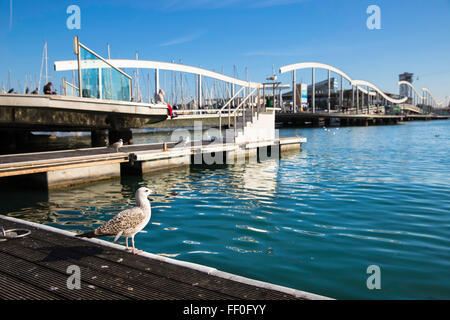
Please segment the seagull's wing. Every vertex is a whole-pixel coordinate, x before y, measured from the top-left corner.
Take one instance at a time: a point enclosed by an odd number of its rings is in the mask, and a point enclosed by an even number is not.
[[[95,235],[116,235],[121,232],[137,227],[141,223],[145,220],[145,214],[141,208],[137,207],[134,207],[123,211],[119,213],[114,217],[110,220],[95,230]]]
[[[123,146],[123,142],[122,145],[120,142],[116,142],[114,143],[110,145],[109,144],[109,148],[116,149],[121,148]]]

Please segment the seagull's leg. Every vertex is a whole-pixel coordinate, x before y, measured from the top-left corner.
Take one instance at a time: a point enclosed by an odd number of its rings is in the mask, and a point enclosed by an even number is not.
[[[132,239],[132,245],[133,249],[132,247],[132,252],[135,254],[141,253],[142,251],[143,250],[139,250],[135,248],[134,235],[130,238]]]
[[[126,237],[126,251],[131,252],[133,252],[133,249],[129,247],[128,242],[128,237]]]

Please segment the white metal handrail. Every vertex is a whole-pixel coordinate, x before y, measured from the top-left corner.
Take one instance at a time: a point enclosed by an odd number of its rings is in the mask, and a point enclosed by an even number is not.
[[[230,127],[231,123],[231,114],[230,116],[231,109],[230,107],[232,102],[236,99],[244,88],[245,87],[241,87],[241,89],[219,110],[219,132],[221,135],[222,121],[222,115],[223,111],[227,106],[228,108],[228,127]]]
[[[234,138],[236,138],[237,134],[237,112],[247,101],[250,97],[252,97],[257,89],[255,88],[247,95],[235,109],[233,112],[234,120]],[[243,122],[243,129],[244,131],[245,123],[245,107],[241,110],[243,110],[242,114]],[[252,116],[253,118],[253,113]]]

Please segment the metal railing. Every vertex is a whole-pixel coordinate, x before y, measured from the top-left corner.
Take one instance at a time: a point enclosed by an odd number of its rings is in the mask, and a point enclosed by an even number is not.
[[[254,94],[257,89],[255,88],[245,97],[235,109],[232,114],[234,117],[234,138],[238,137],[237,136],[237,114],[238,110],[242,107],[242,129],[244,132],[246,123],[245,103],[251,98],[252,98],[252,100],[249,105],[251,106],[251,122],[253,122],[254,112]],[[229,114],[229,117],[231,117],[231,114]]]
[[[67,86],[68,86],[75,90],[75,92],[79,92],[79,88],[73,84],[69,82],[64,78],[62,78],[63,93],[66,97],[67,95]],[[79,95],[79,94],[80,93],[76,94]],[[74,94],[73,96],[75,96]]]
[[[219,132],[221,136],[222,134],[222,114],[224,110],[224,109],[228,107],[228,128],[230,128],[231,124],[231,105],[238,96],[244,89],[244,87],[243,87],[219,110]]]

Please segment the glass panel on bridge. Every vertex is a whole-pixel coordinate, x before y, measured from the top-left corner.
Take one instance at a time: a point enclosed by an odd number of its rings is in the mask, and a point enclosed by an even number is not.
[[[130,98],[131,79],[117,69],[114,68],[92,53],[81,46],[80,47],[80,66],[81,70],[82,92],[83,97],[111,100],[130,101],[131,97]]]

